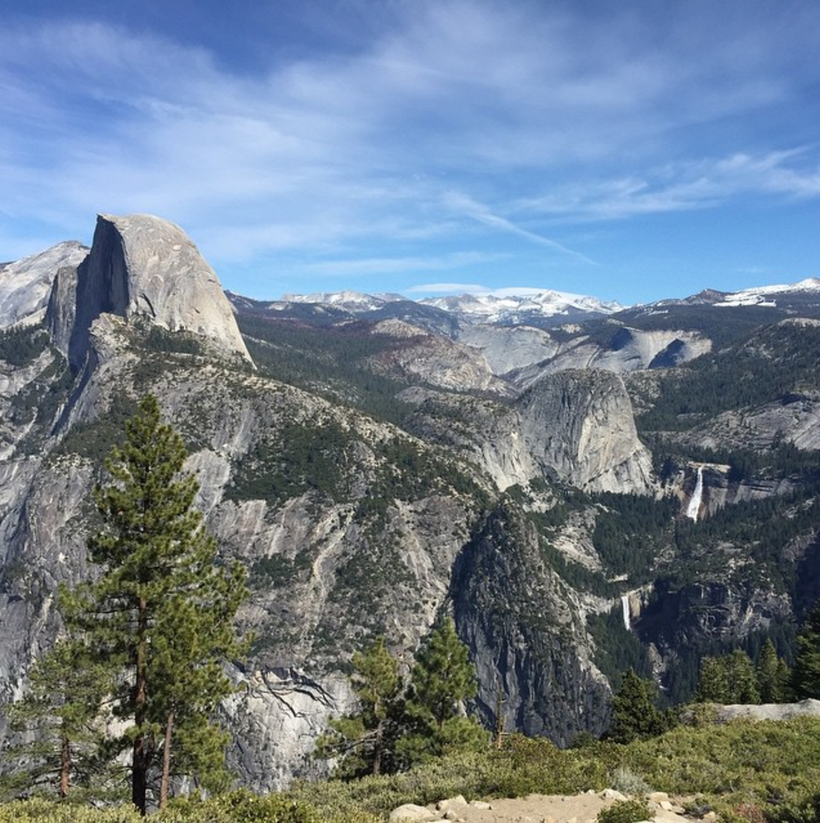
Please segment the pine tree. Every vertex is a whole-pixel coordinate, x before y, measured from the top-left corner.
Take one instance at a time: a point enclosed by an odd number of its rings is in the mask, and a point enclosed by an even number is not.
[[[458,638],[452,618],[446,617],[436,626],[418,652],[412,672],[405,708],[405,733],[396,746],[407,765],[458,750],[481,748],[487,745],[488,735],[475,720],[462,714],[464,701],[474,697],[477,691],[477,681],[466,645]]]
[[[714,657],[706,657],[701,660],[699,676],[694,698],[696,702],[708,702],[724,704],[731,702],[727,668],[722,658]]]
[[[707,657],[702,660],[700,674],[695,696],[696,702],[712,702],[724,704],[760,704],[760,694],[758,686],[758,675],[749,655],[741,649],[736,649],[732,653],[718,657]]]
[[[791,673],[785,661],[778,657],[772,638],[767,638],[762,648],[757,667],[757,683],[762,703],[779,703],[786,702],[790,699],[789,688]]]
[[[747,704],[760,704],[760,696],[757,684],[757,676],[752,662],[748,654],[741,649],[736,649],[727,657],[727,667],[728,679],[730,686],[730,699],[732,703]]]
[[[662,734],[668,727],[669,723],[655,705],[657,692],[655,685],[652,681],[640,678],[633,669],[629,669],[623,677],[620,689],[612,700],[612,720],[606,737],[616,742],[627,743],[637,739],[645,739]]]
[[[355,671],[352,678],[354,691],[359,700],[359,711],[330,721],[330,730],[317,741],[317,755],[321,757],[341,756],[338,774],[347,778],[393,771],[394,747],[398,731],[399,700],[403,687],[397,661],[388,651],[384,638],[379,637],[363,652],[354,653],[352,661]]]
[[[820,599],[809,614],[803,627],[797,638],[795,660],[792,672],[792,686],[796,699],[802,699],[809,698],[820,699]]]
[[[12,729],[29,740],[3,753],[6,758],[24,766],[11,777],[11,790],[24,787],[27,791],[51,784],[60,798],[65,799],[74,787],[89,788],[93,780],[99,795],[101,776],[100,747],[103,738],[102,721],[102,705],[108,691],[109,673],[93,658],[87,645],[79,640],[64,637],[35,663],[29,675],[29,691],[22,700],[9,706],[7,712]]]
[[[239,563],[228,567],[216,563],[216,542],[203,528],[201,514],[192,508],[199,485],[194,477],[181,474],[186,455],[182,439],[169,425],[161,423],[159,403],[150,395],[141,401],[137,415],[126,424],[127,437],[121,449],[114,449],[106,464],[112,483],[95,491],[95,501],[105,527],[88,541],[91,559],[102,567],[99,579],[78,589],[68,599],[70,625],[85,633],[102,663],[125,671],[115,692],[115,712],[129,722],[124,740],[131,749],[131,799],[143,814],[146,810],[150,771],[162,753],[161,803],[167,799],[175,743],[191,737],[191,731],[231,688],[221,669],[221,660],[241,652],[233,627],[233,618],[246,593],[244,570]],[[213,751],[195,751],[190,745],[184,753],[188,768],[198,771],[198,763],[212,762]],[[212,744],[221,738],[211,735]]]

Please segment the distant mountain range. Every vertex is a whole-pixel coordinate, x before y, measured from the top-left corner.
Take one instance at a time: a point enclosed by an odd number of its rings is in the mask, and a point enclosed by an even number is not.
[[[609,316],[639,306],[628,306],[594,297],[549,290],[523,289],[516,292],[505,291],[447,296],[409,301],[405,296],[390,293],[374,295],[351,291],[311,293],[307,295],[285,294],[281,300],[268,303],[267,308],[286,311],[295,304],[326,307],[342,313],[359,316],[382,311],[391,304],[414,302],[418,305],[439,309],[457,317],[461,321],[505,326],[522,325],[549,326]],[[643,307],[678,305],[697,303],[728,307],[749,306],[785,307],[790,303],[820,300],[820,278],[807,278],[796,283],[755,287],[736,292],[708,290],[686,298],[663,300]]]

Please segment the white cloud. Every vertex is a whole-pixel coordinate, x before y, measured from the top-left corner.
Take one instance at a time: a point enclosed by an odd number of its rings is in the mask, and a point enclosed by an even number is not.
[[[587,264],[594,265],[594,261],[579,252],[569,248],[558,242],[542,235],[525,229],[515,224],[502,216],[495,214],[486,206],[461,193],[452,191],[445,193],[443,200],[446,206],[458,214],[464,214],[476,221],[497,230],[520,237],[532,243],[538,244],[559,252],[564,255],[576,258]]]
[[[797,100],[804,77],[813,75],[817,10],[791,5],[790,25],[777,36],[754,15],[768,4],[685,4],[636,16],[617,4],[602,4],[594,16],[571,4],[512,3],[419,0],[385,5],[381,12],[391,19],[356,51],[307,55],[254,75],[230,70],[211,53],[168,38],[91,21],[4,28],[0,35],[0,83],[11,116],[0,123],[0,167],[6,215],[73,230],[97,211],[157,213],[181,224],[217,263],[306,250],[323,258],[313,264],[314,273],[332,275],[349,265],[402,271],[479,264],[500,235],[519,238],[560,260],[591,263],[593,258],[563,241],[554,224],[704,208],[751,195],[814,197],[820,194],[820,170],[804,155],[754,146],[755,112]],[[734,129],[716,132],[725,147],[712,147],[710,124],[732,121]],[[0,231],[14,245],[12,225]],[[424,242],[436,242],[435,250],[416,250]]]
[[[798,160],[807,152],[804,148],[785,151],[770,152],[756,156],[740,152],[724,158],[671,164],[648,170],[647,174],[557,186],[545,196],[521,199],[509,205],[511,213],[567,221],[624,219],[645,214],[677,212],[711,208],[742,197],[781,196],[789,198],[806,198],[820,196],[820,167],[811,160],[802,167],[788,164]]]

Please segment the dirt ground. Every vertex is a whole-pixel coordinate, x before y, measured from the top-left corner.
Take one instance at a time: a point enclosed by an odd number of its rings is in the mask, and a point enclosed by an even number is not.
[[[568,796],[530,795],[523,798],[493,800],[489,802],[490,808],[482,808],[483,804],[469,804],[452,800],[446,801],[442,804],[426,807],[431,819],[445,820],[445,812],[451,810],[446,819],[463,821],[467,823],[595,823],[600,810],[611,805],[615,800],[593,793]],[[681,815],[682,810],[678,804],[667,802],[667,795],[659,795],[656,799],[665,801],[662,808],[660,803],[651,803],[653,823],[692,823]]]
[[[491,800],[492,810],[482,810],[468,805],[458,808],[457,812],[459,817],[468,823],[545,823],[574,823],[594,823],[599,811],[606,806],[611,805],[612,801],[602,799],[596,794],[584,794],[573,796],[530,795],[524,798]]]

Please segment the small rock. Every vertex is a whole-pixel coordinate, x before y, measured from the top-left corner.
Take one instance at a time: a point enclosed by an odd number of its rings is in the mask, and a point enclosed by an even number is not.
[[[665,792],[653,792],[647,795],[647,800],[652,801],[658,803],[669,800],[669,795]]]
[[[453,808],[463,807],[469,805],[463,795],[458,795],[458,796],[440,801],[436,805],[436,809],[442,811],[446,811]]]
[[[542,823],[555,823],[555,819],[551,816],[546,816],[542,819]]]
[[[459,813],[452,809],[449,809],[445,811],[443,816],[445,820],[450,821],[457,821],[461,819]]]
[[[717,813],[713,811],[711,811],[707,813],[702,817],[702,820],[707,821],[713,821],[717,819]]]
[[[609,799],[619,801],[624,801],[627,799],[625,795],[618,791],[610,788],[607,788],[601,792],[599,796],[603,799]]]
[[[474,800],[470,802],[470,806],[478,810],[492,810],[492,805],[487,802]]]
[[[660,808],[665,811],[674,812],[675,808],[672,803],[667,800],[664,800],[659,803]]]
[[[419,823],[429,823],[439,818],[438,816],[432,813],[425,807],[419,806],[415,804],[405,804],[392,811],[389,817],[389,821],[416,821]]]

